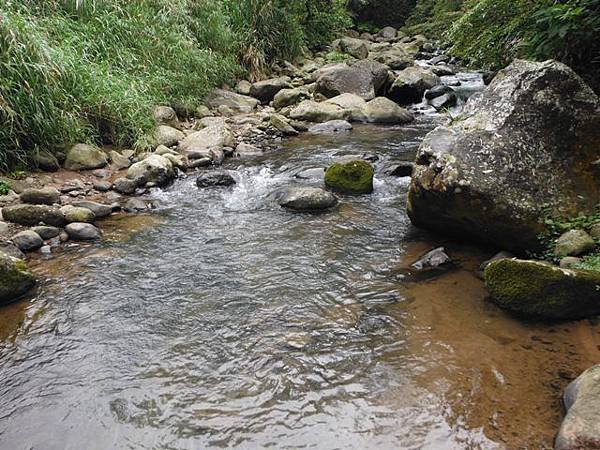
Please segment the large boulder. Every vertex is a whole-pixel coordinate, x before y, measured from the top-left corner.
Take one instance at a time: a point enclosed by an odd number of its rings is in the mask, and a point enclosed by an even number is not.
[[[316,82],[315,91],[324,95],[329,98],[337,96],[344,93],[352,93],[361,97],[366,100],[370,100],[382,92],[388,77],[388,67],[375,61],[369,60],[361,60],[350,66],[346,65],[339,65],[326,71],[320,75]]]
[[[34,286],[36,282],[34,277],[28,270],[24,261],[7,255],[0,251],[0,304],[5,304],[15,300],[22,296]]]
[[[349,111],[344,109],[337,105],[331,103],[323,102],[319,103],[311,100],[305,100],[290,111],[289,115],[291,119],[303,121],[316,122],[324,122],[332,120],[336,120],[347,119],[350,113]]]
[[[413,48],[405,45],[398,44],[393,46],[383,46],[379,48],[373,46],[369,56],[369,58],[387,66],[393,70],[403,70],[410,66],[414,63],[414,55],[415,53]]]
[[[311,97],[311,95],[307,88],[303,87],[299,87],[290,89],[288,88],[280,90],[274,97],[273,102],[273,106],[276,108],[283,108],[287,106],[291,106]]]
[[[58,207],[42,205],[19,204],[2,208],[2,214],[5,221],[27,226],[34,226],[42,223],[57,227],[62,227],[66,224],[65,217]]]
[[[372,123],[401,124],[408,123],[414,120],[413,115],[408,111],[389,99],[384,97],[378,97],[366,103],[361,110],[366,121]]]
[[[485,281],[493,301],[500,307],[522,316],[556,320],[576,319],[594,315],[600,314],[600,272],[565,269],[543,262],[514,259],[500,259],[490,263],[485,270]]]
[[[439,77],[429,70],[416,66],[411,66],[399,72],[395,80],[389,89],[388,93],[388,97],[400,104],[409,104],[421,102],[426,91],[432,88],[441,82]]]
[[[339,43],[339,47],[342,52],[350,55],[358,59],[366,59],[369,54],[369,43],[361,39],[354,38],[348,37],[343,37]]]
[[[38,189],[32,188],[26,189],[20,194],[20,198],[22,202],[32,204],[48,205],[52,205],[60,202],[60,193],[57,189],[49,187]]]
[[[135,181],[137,185],[143,185],[147,183],[153,183],[158,186],[163,186],[169,183],[175,176],[175,172],[173,169],[173,165],[170,160],[161,155],[153,154],[143,160],[134,164],[128,169],[127,174],[128,178]]]
[[[373,185],[374,169],[368,162],[361,160],[351,160],[347,161],[337,162],[331,165],[327,170],[325,174],[325,183],[327,187],[335,191],[346,194],[365,194],[373,192]]]
[[[449,126],[438,127],[427,136],[419,149],[408,201],[408,213],[414,224],[420,227],[481,240],[517,253],[542,249],[538,237],[547,231],[543,220],[548,214],[561,217],[593,212],[600,199],[600,174],[593,164],[599,159],[600,125],[600,101],[591,89],[568,67],[555,61],[537,62],[517,61],[498,74],[487,90],[473,96],[466,104],[463,115]]]
[[[167,125],[171,127],[178,128],[180,127],[179,120],[177,116],[176,111],[171,107],[162,105],[154,108],[153,112],[153,116],[155,121],[157,125]]]
[[[67,153],[64,165],[65,169],[70,170],[91,170],[105,167],[108,163],[108,158],[105,152],[95,146],[84,144],[77,144],[70,148]]]
[[[321,211],[331,208],[337,204],[337,198],[332,193],[320,188],[304,186],[299,186],[295,187],[291,187],[276,193],[277,200],[280,205],[286,208],[298,211]]]
[[[256,98],[262,102],[267,103],[271,101],[277,93],[283,89],[290,88],[292,87],[290,81],[291,81],[289,77],[279,77],[260,81],[252,84],[250,91],[250,95]]]
[[[361,97],[355,94],[349,93],[345,93],[326,100],[325,103],[330,103],[336,105],[345,110],[346,110],[348,119],[352,121],[367,121],[367,120],[362,111],[367,102]]]
[[[583,372],[579,377],[568,385],[563,396],[564,405],[567,412],[555,442],[555,450],[600,450],[600,364],[592,367]]]
[[[165,125],[158,125],[155,131],[155,142],[157,146],[163,145],[168,147],[176,145],[177,143],[185,138],[185,134],[181,131],[171,126]]]
[[[258,106],[259,102],[258,100],[252,97],[221,89],[215,89],[207,97],[205,101],[208,106],[213,109],[217,109],[219,106],[223,105],[231,109],[232,111],[240,113],[249,113]]]
[[[228,125],[222,120],[213,120],[207,127],[189,135],[179,144],[178,151],[192,159],[198,159],[204,157],[209,157],[214,159],[214,152],[210,152],[214,149],[221,149],[224,147],[234,147],[234,137]]]

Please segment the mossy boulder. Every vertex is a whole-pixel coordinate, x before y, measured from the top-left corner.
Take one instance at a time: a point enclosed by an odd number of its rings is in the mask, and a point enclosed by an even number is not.
[[[374,170],[371,164],[362,160],[354,160],[350,161],[333,163],[327,170],[325,174],[325,183],[328,188],[341,193],[350,194],[367,194],[373,192],[373,184]]]
[[[574,319],[600,314],[600,272],[566,269],[560,268],[544,262],[514,259],[503,259],[490,263],[485,270],[485,281],[494,302],[502,308],[523,316],[553,320]]]
[[[25,261],[9,256],[0,251],[0,305],[8,303],[17,299],[24,294],[34,286],[36,282],[34,276],[28,271]]]

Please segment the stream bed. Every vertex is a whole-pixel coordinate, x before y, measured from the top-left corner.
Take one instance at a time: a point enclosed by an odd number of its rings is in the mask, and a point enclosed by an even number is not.
[[[424,118],[406,127],[356,126],[353,131],[334,135],[303,135],[286,141],[280,150],[252,160],[227,162],[238,182],[235,187],[198,190],[193,175],[151,195],[162,205],[155,214],[109,219],[104,242],[94,246],[74,246],[50,261],[33,263],[34,271],[45,280],[33,295],[0,311],[0,448],[8,450],[181,449],[223,448],[246,449],[483,449],[550,448],[561,419],[560,392],[572,378],[600,359],[600,325],[589,321],[545,325],[514,320],[485,300],[484,284],[474,275],[480,263],[491,256],[495,250],[476,249],[413,229],[404,210],[409,179],[387,175],[395,161],[412,160],[420,140],[435,124],[435,118]],[[294,183],[322,185],[318,171],[339,156],[377,156],[375,190],[370,196],[342,197],[336,209],[322,214],[293,213],[280,208],[269,193]],[[422,253],[443,244],[455,263],[450,269],[418,275],[409,267]]]

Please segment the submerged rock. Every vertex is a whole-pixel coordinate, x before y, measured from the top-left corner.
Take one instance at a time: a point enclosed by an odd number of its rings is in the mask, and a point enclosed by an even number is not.
[[[200,188],[210,187],[215,186],[230,186],[236,184],[235,179],[227,171],[223,170],[213,170],[209,171],[206,171],[202,173],[197,177],[196,181],[196,185]]]
[[[6,304],[19,298],[35,286],[36,282],[34,277],[28,270],[24,261],[7,255],[0,251],[0,304]]]
[[[337,198],[331,193],[321,188],[309,187],[302,187],[292,187],[277,193],[278,203],[283,207],[299,211],[321,211],[331,208],[337,204]]]
[[[325,183],[327,187],[336,191],[347,194],[365,194],[373,192],[373,184],[374,170],[371,164],[362,160],[354,160],[350,161],[333,163],[327,170],[325,174]]]
[[[593,212],[600,199],[600,175],[594,171],[592,163],[598,159],[598,143],[600,139],[600,99],[569,67],[554,61],[543,62],[515,61],[511,66],[500,72],[488,89],[469,98],[462,115],[449,126],[440,126],[426,136],[417,154],[416,165],[409,193],[408,213],[415,226],[461,236],[469,236],[518,253],[528,250],[542,250],[537,236],[547,231],[543,219],[549,213],[561,217]]]
[[[555,450],[589,450],[600,449],[600,364],[588,369],[566,387],[563,397],[564,406],[567,412],[555,441]]]
[[[108,163],[108,157],[102,150],[94,146],[83,144],[77,144],[69,149],[66,155],[66,159],[64,165],[65,169],[70,170],[91,170],[105,167]]]
[[[492,299],[498,306],[523,316],[557,320],[577,319],[600,314],[600,272],[567,269],[563,269],[544,262],[514,259],[500,259],[489,264],[485,270],[485,280]]]

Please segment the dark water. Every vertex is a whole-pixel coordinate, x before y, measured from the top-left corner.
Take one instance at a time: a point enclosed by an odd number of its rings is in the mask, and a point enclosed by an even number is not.
[[[558,330],[519,324],[484,304],[481,284],[466,269],[453,272],[434,281],[410,284],[402,265],[428,247],[411,227],[404,211],[408,179],[389,177],[385,172],[394,160],[411,159],[421,138],[434,125],[425,121],[409,127],[357,127],[353,132],[334,136],[305,136],[288,142],[283,150],[253,161],[229,163],[239,182],[233,189],[197,190],[192,176],[153,196],[162,201],[161,222],[122,240],[107,239],[98,250],[74,251],[67,266],[51,274],[33,298],[20,303],[13,323],[0,344],[0,449],[190,449],[217,448],[414,449],[511,448],[516,436],[524,437],[520,443],[549,443],[560,416],[554,396],[562,386],[549,391],[530,375],[541,371],[554,380],[554,367],[586,366],[571,326]],[[296,183],[320,185],[320,181],[295,178],[300,170],[325,166],[340,155],[378,154],[374,195],[342,198],[336,210],[318,215],[289,213],[275,205],[268,194],[279,187]],[[534,408],[554,408],[539,422],[524,420],[503,428],[501,415],[507,416],[521,400],[507,396],[507,382],[518,396],[526,391]],[[571,356],[554,361],[557,346],[521,369],[525,342],[537,348],[543,344],[530,336],[554,336],[558,345],[571,349]],[[477,258],[457,248],[455,255],[467,265]],[[530,409],[520,412],[530,418]]]

